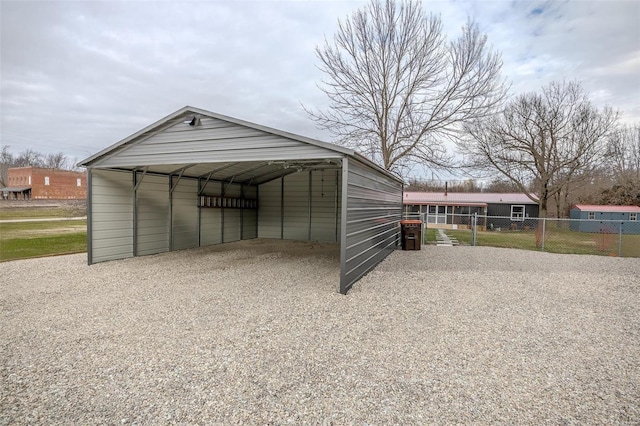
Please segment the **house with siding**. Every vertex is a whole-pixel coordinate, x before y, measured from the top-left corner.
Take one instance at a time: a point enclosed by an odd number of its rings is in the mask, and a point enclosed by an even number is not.
[[[519,193],[459,193],[437,192],[404,192],[403,197],[404,213],[406,217],[419,216],[426,220],[429,227],[437,228],[462,229],[469,228],[473,214],[480,216],[479,226],[488,229],[522,229],[526,227],[534,227],[537,222],[533,218],[537,218],[539,214],[539,205],[525,194]]]
[[[621,232],[624,234],[640,234],[640,206],[598,205],[591,205],[579,204],[573,206],[570,210],[570,219],[573,219],[570,224],[570,229],[574,231],[594,233],[616,233]]]

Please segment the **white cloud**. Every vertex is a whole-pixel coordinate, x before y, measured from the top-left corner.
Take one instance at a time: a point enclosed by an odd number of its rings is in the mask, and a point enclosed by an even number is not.
[[[366,1],[327,1],[205,2],[23,1],[3,0],[0,4],[1,105],[2,109],[1,143],[17,150],[32,148],[47,152],[63,151],[72,157],[86,157],[187,104],[305,135],[326,139],[328,135],[316,129],[299,104],[315,107],[326,105],[326,100],[314,83],[322,78],[312,49],[335,33],[337,18],[343,19]],[[438,1],[423,2],[425,8],[441,15],[449,38],[455,37],[470,15],[489,36],[489,43],[503,55],[505,76],[513,83],[512,92],[535,91],[554,79],[578,79],[593,93],[594,100],[625,110],[625,120],[640,120],[640,30],[636,20],[640,13],[639,1],[568,1]],[[30,117],[26,129],[22,117]]]

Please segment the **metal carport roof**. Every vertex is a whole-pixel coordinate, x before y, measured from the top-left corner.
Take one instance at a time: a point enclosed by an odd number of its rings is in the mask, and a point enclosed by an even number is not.
[[[122,140],[85,159],[78,163],[78,167],[97,168],[105,168],[202,178],[226,181],[232,180],[237,183],[260,184],[303,169],[326,168],[336,168],[344,156],[350,156],[401,182],[398,177],[380,167],[354,150],[205,110],[189,106],[184,107]],[[180,141],[180,148],[171,153],[172,144],[159,139],[157,146],[161,146],[165,155],[159,155],[150,147],[142,147],[144,142],[159,135],[163,131],[181,123],[187,128],[199,128],[203,117],[207,117],[255,130],[257,132],[238,135],[237,129],[230,129],[228,135],[236,145],[231,157],[227,148],[222,151],[211,150],[212,139],[193,139],[186,141]],[[260,150],[247,150],[257,138],[263,138],[265,147]],[[300,153],[298,147],[300,142],[317,149]],[[264,140],[265,133],[280,137],[274,140]],[[246,147],[237,140],[246,140]],[[285,138],[293,142],[288,144],[281,139]],[[185,151],[184,144],[193,145]],[[217,135],[217,141],[225,141]],[[128,154],[125,158],[121,158],[124,152]]]

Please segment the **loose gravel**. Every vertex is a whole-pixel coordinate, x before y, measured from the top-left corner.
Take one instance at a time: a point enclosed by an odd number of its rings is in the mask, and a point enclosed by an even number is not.
[[[260,239],[86,266],[85,254],[0,263],[0,423],[5,424],[443,424],[640,424],[640,261],[636,259],[553,254],[483,247],[423,247],[422,251],[395,252],[354,286],[346,297],[337,293],[340,254],[337,245]]]

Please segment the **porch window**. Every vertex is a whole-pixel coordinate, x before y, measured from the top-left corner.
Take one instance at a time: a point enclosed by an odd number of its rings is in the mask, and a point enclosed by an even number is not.
[[[524,221],[525,206],[523,205],[512,205],[511,208],[511,221]]]

